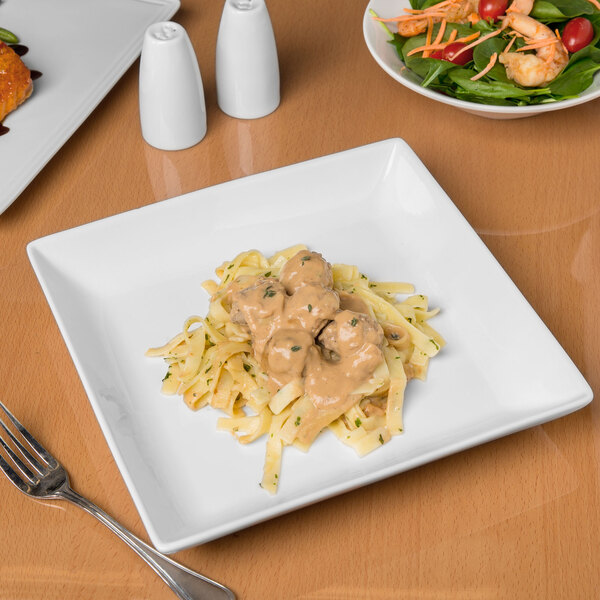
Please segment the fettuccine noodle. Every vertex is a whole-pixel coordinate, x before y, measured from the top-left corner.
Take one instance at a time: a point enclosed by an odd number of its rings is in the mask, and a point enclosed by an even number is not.
[[[204,317],[192,316],[185,321],[181,332],[164,345],[147,351],[147,356],[164,358],[169,367],[161,385],[163,394],[180,394],[190,409],[197,410],[207,405],[220,410],[226,415],[218,420],[218,429],[229,432],[243,445],[266,435],[266,454],[261,486],[272,494],[278,490],[283,448],[292,444],[305,452],[323,429],[328,428],[343,442],[362,456],[376,449],[404,431],[402,414],[406,384],[412,378],[425,379],[429,362],[445,344],[441,335],[427,323],[439,310],[429,310],[427,298],[407,283],[372,281],[355,266],[326,263],[319,254],[309,252],[304,245],[296,245],[267,258],[257,250],[245,251],[216,269],[217,281],[207,280],[202,286],[211,296],[208,314]],[[352,388],[335,396],[328,387],[320,396],[320,386],[327,384],[318,378],[337,374]],[[340,371],[346,355],[341,343],[344,326],[350,334],[364,335],[350,351],[348,371]],[[297,267],[293,277],[305,274],[323,279],[291,283],[292,263]],[[354,382],[350,376],[360,372],[358,359],[365,361],[363,378]],[[253,316],[271,314],[273,305],[284,311],[267,318]],[[320,303],[323,298],[332,304],[329,315]],[[247,298],[260,299],[261,306],[253,306]],[[276,362],[287,361],[277,372]],[[303,322],[311,333],[297,325]],[[310,299],[300,306],[303,297]]]

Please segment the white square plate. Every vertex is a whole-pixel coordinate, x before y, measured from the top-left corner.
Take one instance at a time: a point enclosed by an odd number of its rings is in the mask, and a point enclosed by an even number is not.
[[[42,72],[42,77],[34,81],[34,92],[26,102],[5,118],[4,123],[11,130],[0,138],[2,157],[0,164],[0,214],[5,211],[89,115],[135,60],[141,51],[144,33],[149,24],[169,19],[179,8],[179,0],[2,0],[0,7],[0,26],[13,31],[30,50],[22,59],[30,69]]]
[[[100,424],[153,543],[160,551],[171,552],[207,541],[268,518],[390,476],[438,458],[569,413],[591,402],[591,389],[555,339],[411,149],[397,138],[218,185],[36,240],[28,246],[29,257],[68,346]],[[410,381],[405,401],[405,433],[362,459],[326,431],[305,455],[292,447],[285,449],[279,493],[273,497],[259,487],[264,457],[264,438],[242,447],[228,433],[216,431],[217,410],[190,411],[179,397],[163,397],[159,391],[165,368],[163,361],[143,357],[146,348],[162,343],[178,332],[188,315],[205,314],[209,303],[200,282],[213,276],[215,266],[243,251],[255,247],[267,255],[299,241],[322,253],[331,262],[355,264],[372,279],[409,281],[443,311],[431,322],[447,340],[447,347],[432,361],[427,382]]]

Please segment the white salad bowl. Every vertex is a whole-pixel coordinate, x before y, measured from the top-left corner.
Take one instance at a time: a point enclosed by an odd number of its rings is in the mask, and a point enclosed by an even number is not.
[[[533,116],[543,113],[573,107],[600,97],[600,78],[596,76],[591,86],[578,97],[551,103],[526,106],[504,106],[480,104],[450,97],[431,89],[422,87],[420,78],[414,73],[408,69],[399,57],[393,45],[389,43],[389,38],[385,30],[380,23],[374,20],[370,11],[374,11],[381,17],[385,18],[397,16],[403,13],[403,8],[410,8],[409,0],[371,0],[368,5],[363,17],[363,32],[367,47],[380,67],[393,78],[408,88],[430,99],[447,104],[476,115],[494,119],[513,119]]]

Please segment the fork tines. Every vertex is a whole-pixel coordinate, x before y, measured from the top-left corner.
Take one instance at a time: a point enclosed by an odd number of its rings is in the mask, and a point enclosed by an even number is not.
[[[33,453],[24,446],[22,442],[0,417],[0,444],[13,464],[29,483],[34,484],[47,470],[57,466],[57,462],[26,429],[7,408],[0,400],[0,407],[22,438],[33,451]],[[14,484],[23,491],[27,492],[29,487],[4,457],[0,453],[0,467]],[[7,440],[10,440],[11,446]]]

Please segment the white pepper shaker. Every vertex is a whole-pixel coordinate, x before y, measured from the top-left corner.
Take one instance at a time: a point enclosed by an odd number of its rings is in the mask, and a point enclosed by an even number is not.
[[[264,0],[225,0],[217,39],[216,54],[216,81],[218,105],[222,111],[231,116],[242,119],[255,119],[269,114],[277,108],[280,102],[280,82],[278,58],[275,38],[269,14]]]
[[[182,26],[174,22],[161,22],[149,26],[145,33],[141,56],[139,79],[139,103],[142,134],[147,143],[162,150],[178,150],[191,147],[203,139],[207,130],[205,99],[201,75],[194,49],[187,33]]]

